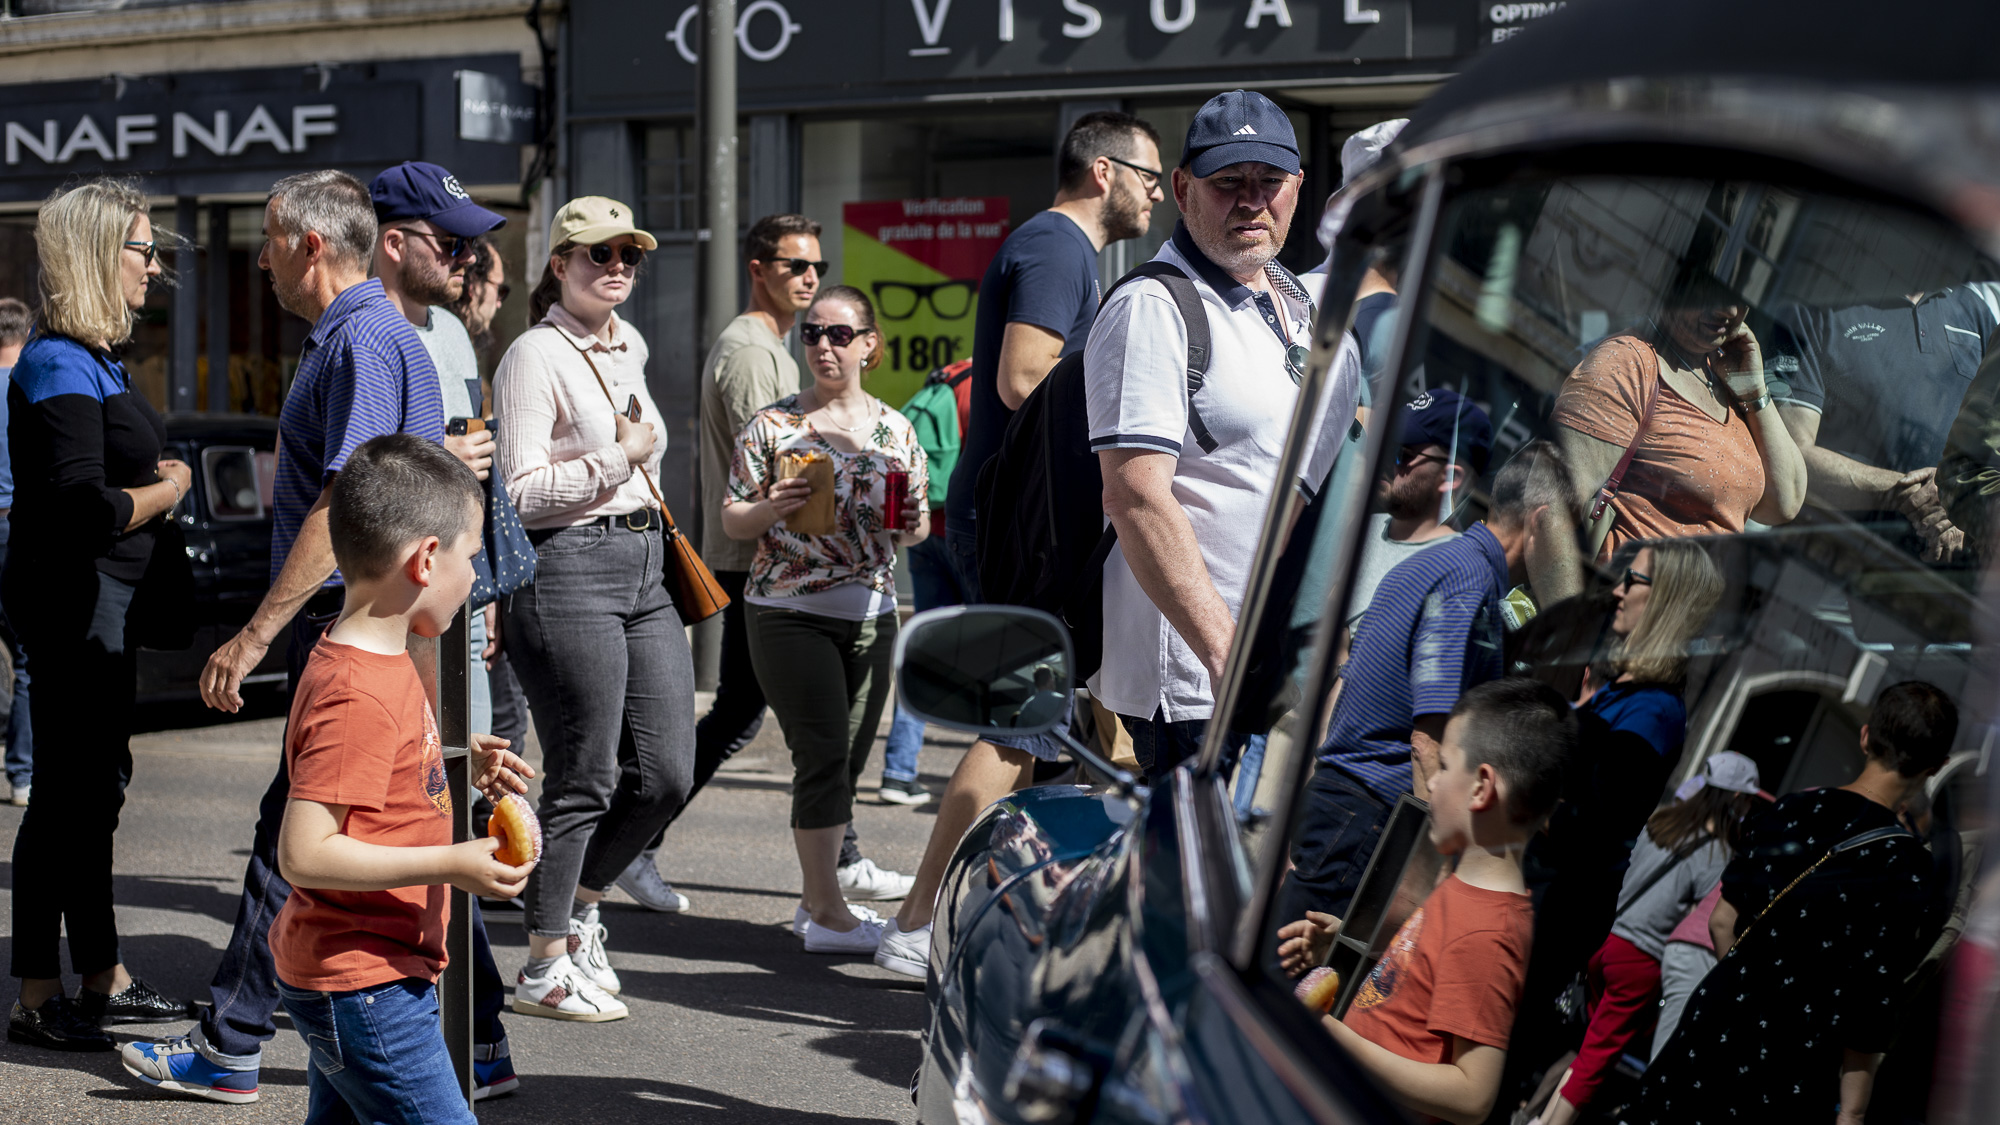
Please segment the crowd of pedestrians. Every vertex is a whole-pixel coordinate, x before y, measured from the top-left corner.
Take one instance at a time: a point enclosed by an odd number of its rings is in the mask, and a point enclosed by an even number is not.
[[[1064,754],[1059,736],[986,734],[957,763],[914,876],[862,856],[852,809],[893,689],[899,551],[908,554],[918,608],[983,601],[982,544],[1008,513],[981,510],[981,472],[1059,363],[1079,371],[1089,450],[1102,476],[1102,662],[1087,679],[1093,734],[1158,784],[1209,740],[1267,509],[1298,517],[1333,494],[1373,403],[1399,301],[1391,263],[1370,268],[1294,479],[1276,479],[1300,399],[1322,282],[1281,266],[1304,178],[1290,117],[1262,94],[1237,90],[1200,108],[1169,171],[1153,126],[1124,112],[1081,116],[1059,145],[1055,199],[1009,236],[983,278],[970,367],[946,371],[903,411],[865,389],[886,348],[869,295],[828,281],[818,221],[785,213],[752,223],[742,248],[749,302],[708,350],[700,379],[701,552],[725,595],[718,691],[702,717],[659,481],[668,424],[648,389],[648,343],[621,314],[658,243],[623,201],[587,195],[556,209],[526,330],[481,380],[508,274],[489,236],[503,224],[439,166],[409,161],[365,183],[335,170],[287,177],[270,189],[260,259],[282,306],[312,324],[279,419],[270,589],[246,626],[208,659],[201,698],[228,712],[271,645],[285,644],[291,705],[280,766],[261,802],[234,928],[201,1010],[158,993],[122,964],[111,901],[112,838],[129,778],[136,647],[174,632],[172,513],[191,481],[117,356],[160,265],[144,197],[124,181],[92,181],[54,194],[39,214],[40,310],[0,300],[0,371],[9,377],[0,465],[0,557],[12,522],[41,548],[4,557],[0,632],[16,662],[6,770],[22,819],[14,869],[11,1038],[59,1050],[114,1050],[103,1024],[198,1018],[187,1034],[122,1047],[124,1069],[151,1086],[223,1102],[252,1102],[280,1005],[312,1045],[311,1119],[471,1120],[452,1080],[436,1009],[448,884],[471,891],[476,1098],[517,1088],[483,910],[519,910],[528,940],[510,995],[514,1014],[583,1023],[627,1018],[602,901],[614,884],[654,911],[688,911],[656,858],[686,806],[774,712],[794,768],[789,822],[801,874],[793,928],[806,953],[862,956],[912,978],[929,974],[935,904],[954,850],[981,812]],[[1866,765],[1849,785],[1770,798],[1749,758],[1717,753],[1662,805],[1688,738],[1686,666],[1726,587],[1702,536],[1792,521],[1838,454],[1837,394],[1809,378],[1772,387],[1741,297],[1685,265],[1649,328],[1595,340],[1554,398],[1553,439],[1526,441],[1496,468],[1494,421],[1466,395],[1438,386],[1409,401],[1367,523],[1336,649],[1340,669],[1261,959],[1274,975],[1300,975],[1324,960],[1402,797],[1427,800],[1432,845],[1454,862],[1327,1032],[1410,1110],[1462,1123],[1512,1114],[1563,1125],[1602,1109],[1611,1072],[1650,1030],[1650,1062],[1628,1121],[1862,1114],[1911,969],[1942,925],[1926,847],[1897,818],[1955,745],[1957,708],[1936,686],[1912,681],[1881,690],[1860,739]],[[521,857],[485,837],[454,846],[428,671],[452,615],[471,604],[473,774],[483,802],[517,802],[535,773],[515,752],[532,721],[541,748],[538,841]],[[1836,508],[1896,511],[1931,556],[1962,546],[1917,451],[1814,498]],[[1600,647],[1565,691],[1523,675],[1507,654],[1582,612],[1601,618]],[[1180,219],[1150,265],[1103,293],[1097,259],[1108,243],[1142,236],[1170,190]],[[920,804],[918,717],[896,714],[882,799]],[[1262,734],[1223,729],[1222,740],[1247,814]],[[61,753],[32,756],[29,718],[89,710]],[[1394,121],[1362,132],[1344,155],[1350,182],[1396,136]],[[64,993],[58,947],[65,934],[82,990]],[[1804,312],[1787,331],[1820,341]]]

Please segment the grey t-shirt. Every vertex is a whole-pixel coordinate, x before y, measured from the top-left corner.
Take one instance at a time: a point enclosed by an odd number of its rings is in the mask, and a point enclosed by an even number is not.
[[[432,360],[438,375],[444,416],[447,422],[453,418],[477,416],[478,408],[474,388],[479,385],[478,358],[469,334],[461,322],[444,307],[431,306],[427,324],[417,327],[417,332]]]
[[[1346,624],[1351,636],[1368,607],[1379,584],[1388,573],[1403,561],[1428,548],[1451,541],[1460,533],[1454,531],[1420,542],[1404,542],[1391,539],[1389,533],[1391,517],[1384,512],[1370,517],[1362,555],[1359,561],[1352,599],[1348,605]]]
[[[759,318],[745,313],[730,322],[706,357],[701,380],[700,485],[703,521],[700,553],[708,566],[715,571],[749,571],[757,547],[754,540],[733,540],[722,531],[720,513],[727,498],[730,468],[739,434],[759,409],[800,391],[801,375],[797,364],[780,339]]]
[[[1698,902],[1717,885],[1730,857],[1728,847],[1713,838],[1685,858],[1678,866],[1655,879],[1655,874],[1674,861],[1674,854],[1658,846],[1646,831],[1635,846],[1619,898],[1622,910],[1611,931],[1656,959],[1662,958],[1668,937]],[[1650,886],[1634,900],[1629,897],[1650,882]]]

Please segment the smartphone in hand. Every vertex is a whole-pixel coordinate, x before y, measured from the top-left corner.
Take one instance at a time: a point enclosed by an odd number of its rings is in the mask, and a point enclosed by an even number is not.
[[[641,405],[635,394],[628,396],[628,405],[625,411],[625,415],[630,422],[637,423],[641,420],[642,414]]]

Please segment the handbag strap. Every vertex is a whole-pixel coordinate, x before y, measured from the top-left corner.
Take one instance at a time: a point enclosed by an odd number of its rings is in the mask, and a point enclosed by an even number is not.
[[[656,485],[643,465],[633,465],[634,469],[645,482],[662,515],[665,535],[669,538],[678,537],[680,533]],[[616,400],[586,349],[579,345],[565,333],[551,325],[537,325],[550,327],[584,359],[614,413],[618,413]]]
[[[1614,922],[1621,918],[1634,904],[1645,896],[1659,881],[1678,867],[1714,838],[1711,834],[1704,832],[1691,843],[1671,854],[1671,858],[1644,881],[1632,895],[1618,904],[1614,918]]]
[[[1798,875],[1765,906],[1751,924],[1752,929],[1765,918],[1781,899],[1816,871],[1821,866],[1836,855],[1849,850],[1882,840],[1902,836],[1915,840],[1915,836],[1898,824],[1869,830],[1838,843]],[[1749,929],[1736,938],[1736,946],[1740,946]]]
[[[1623,479],[1644,440],[1656,407],[1663,379],[1656,352],[1654,360],[1654,383],[1638,427],[1630,443],[1599,490],[1589,514],[1589,520],[1593,522],[1601,518],[1608,506],[1619,490]]]

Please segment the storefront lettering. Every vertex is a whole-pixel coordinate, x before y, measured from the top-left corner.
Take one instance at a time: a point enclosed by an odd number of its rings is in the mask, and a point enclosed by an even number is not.
[[[181,111],[171,115],[171,145],[174,158],[186,158],[191,151],[190,139],[216,156],[241,156],[251,145],[267,144],[280,153],[303,153],[311,138],[338,135],[336,105],[300,105],[292,107],[288,134],[267,107],[260,104],[244,119],[240,128],[232,129],[232,114],[218,109],[207,123]],[[43,119],[39,135],[23,122],[10,121],[5,124],[5,160],[8,165],[20,165],[24,151],[48,165],[66,164],[85,151],[108,163],[132,160],[135,148],[160,142],[158,114],[119,115],[113,119],[110,141],[92,114],[81,115],[60,143],[60,121]]]
[[[1285,0],[1253,0],[1244,24],[1245,29],[1254,29],[1259,27],[1264,16],[1269,15],[1274,17],[1279,27],[1289,28],[1294,25]]]
[[[754,0],[741,9],[735,30],[735,37],[742,53],[754,61],[771,62],[782,56],[788,49],[794,37],[805,29],[793,20],[787,8],[777,0]],[[678,54],[691,66],[699,63],[699,55],[693,37],[693,24],[699,12],[699,5],[688,5],[664,37],[674,45]],[[752,22],[760,15],[768,15],[776,20],[777,36],[766,46],[756,46],[751,39]],[[940,0],[941,8],[948,8],[950,0]]]
[[[1065,37],[1076,39],[1088,38],[1100,30],[1103,22],[1101,14],[1096,7],[1081,0],[1063,0],[1063,7],[1074,16],[1080,17],[1081,21],[1077,23],[1065,22],[1060,29]]]
[[[1491,4],[1484,13],[1490,28],[1490,44],[1503,42],[1524,31],[1525,23],[1551,15],[1565,7],[1567,0],[1524,0],[1524,2],[1498,3]]]
[[[1196,0],[1179,0],[1177,15],[1170,19],[1166,14],[1166,0],[1151,0],[1150,7],[1151,20],[1156,30],[1168,34],[1175,34],[1184,30],[1193,23],[1196,13]]]

